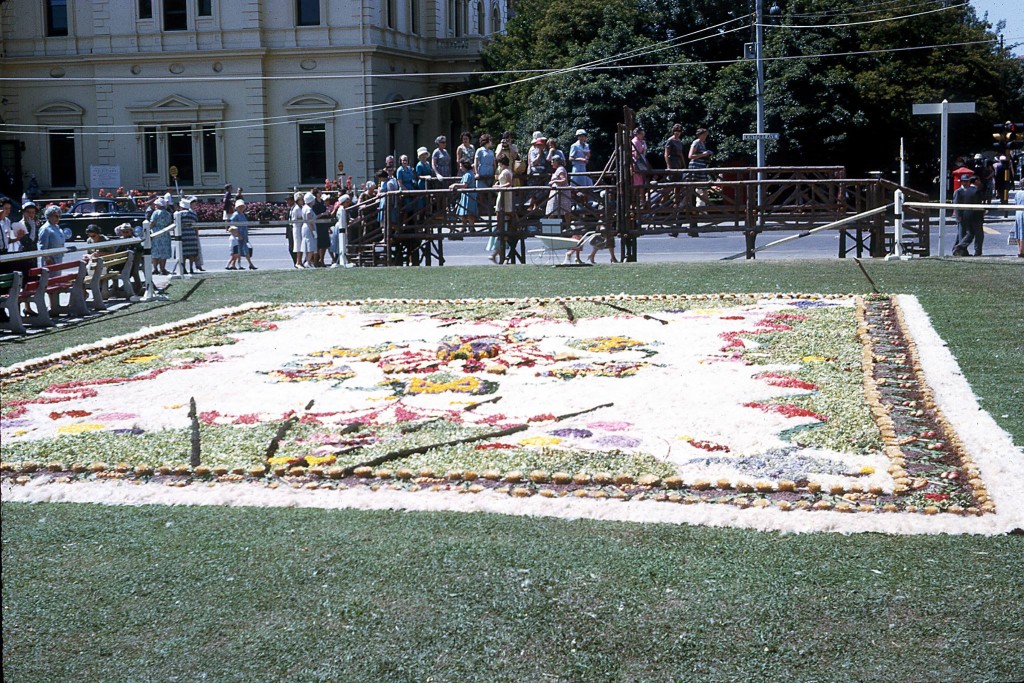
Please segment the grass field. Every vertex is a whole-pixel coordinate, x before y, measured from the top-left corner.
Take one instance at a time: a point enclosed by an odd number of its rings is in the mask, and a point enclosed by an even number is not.
[[[775,680],[856,681],[1021,680],[1024,671],[1024,537],[791,536],[748,531],[460,514],[259,509],[104,508],[98,505],[2,505],[3,667],[8,681],[409,681]],[[5,365],[79,344],[250,300],[288,301],[380,297],[450,297],[742,291],[869,292],[872,286],[852,261],[604,266],[590,269],[488,268],[265,272],[174,284],[170,302],[137,306],[79,327],[0,346],[0,361]],[[1024,268],[1012,261],[930,261],[864,264],[880,291],[917,294],[989,413],[1024,445]]]

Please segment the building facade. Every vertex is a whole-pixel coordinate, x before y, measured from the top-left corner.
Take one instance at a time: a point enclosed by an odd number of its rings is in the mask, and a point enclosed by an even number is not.
[[[173,186],[172,166],[183,191],[212,194],[230,182],[252,196],[316,184],[337,176],[339,161],[356,181],[369,177],[392,151],[413,155],[419,145],[431,147],[437,134],[457,135],[467,118],[466,74],[476,68],[484,41],[504,29],[509,0],[15,0],[0,3],[0,155],[6,192],[19,193],[34,175],[42,193],[51,196],[83,195],[120,186],[160,191]]]

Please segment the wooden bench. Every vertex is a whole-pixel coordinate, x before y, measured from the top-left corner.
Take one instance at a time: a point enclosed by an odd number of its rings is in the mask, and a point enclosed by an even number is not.
[[[129,250],[95,258],[92,272],[86,284],[91,294],[89,305],[93,310],[106,310],[106,301],[112,298],[122,298],[130,301],[136,295],[132,281],[135,264],[135,252]]]
[[[35,305],[35,313],[22,316],[22,322],[26,325],[49,327],[56,325],[50,317],[47,305],[46,289],[50,271],[44,268],[34,268],[29,271],[30,277],[27,282],[23,281],[21,291],[18,298],[19,302]]]
[[[19,271],[8,273],[0,274],[0,297],[3,297],[0,308],[6,312],[6,320],[0,318],[0,329],[5,329],[17,334],[26,334],[27,332],[21,316],[19,299],[22,291],[23,274]]]
[[[56,264],[30,270],[29,277],[39,276],[40,280],[25,286],[24,291],[28,292],[31,286],[35,285],[34,295],[44,291],[49,299],[49,310],[42,325],[53,325],[52,315],[86,316],[90,313],[85,296],[86,264],[80,260],[71,262]],[[69,293],[69,302],[65,305],[60,303],[61,293]],[[39,306],[38,316],[42,316],[47,307]],[[43,297],[38,297],[36,302],[41,302]],[[41,276],[46,273],[46,279]]]

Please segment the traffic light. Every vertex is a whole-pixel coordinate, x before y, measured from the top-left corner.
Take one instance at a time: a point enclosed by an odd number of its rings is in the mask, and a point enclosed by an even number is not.
[[[1020,149],[1024,144],[1024,123],[1013,123],[1007,122],[1006,140],[1006,150],[1009,151],[1016,149]]]
[[[994,131],[993,136],[994,142],[993,146],[996,151],[1001,154],[1024,146],[1024,123],[1014,123],[1010,121],[993,125]]]
[[[1008,137],[1007,127],[1013,124],[1009,122],[1004,123],[998,123],[993,126],[994,131],[993,136],[994,143],[992,148],[999,154],[1004,154],[1007,147]]]

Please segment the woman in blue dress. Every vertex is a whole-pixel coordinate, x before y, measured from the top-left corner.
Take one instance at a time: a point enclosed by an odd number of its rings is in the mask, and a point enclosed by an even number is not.
[[[416,173],[410,165],[410,161],[407,155],[400,155],[400,165],[395,174],[401,190],[406,191],[417,190]],[[402,203],[402,209],[405,216],[404,222],[412,222],[416,220],[415,211],[416,208],[415,203],[416,200],[414,196],[404,196]]]
[[[151,237],[151,255],[154,274],[170,275],[166,267],[167,261],[172,257],[172,239],[169,231],[161,235]],[[151,233],[154,234],[170,225],[173,221],[173,216],[166,210],[167,204],[165,197],[158,197],[153,201],[156,208],[150,218],[150,225]]]
[[[415,168],[416,184],[416,188],[420,190],[424,190],[428,189],[428,182],[432,176],[433,172],[430,160],[430,153],[425,146],[417,149],[418,162]],[[427,199],[426,195],[421,195],[416,199],[415,206],[416,210],[422,212],[427,205]]]
[[[455,190],[459,189],[466,190],[460,193],[455,213],[461,217],[464,231],[468,231],[473,223],[477,220],[478,210],[476,192],[467,191],[476,185],[471,161],[465,158],[460,164],[462,175],[460,181],[452,184],[449,189]]]

